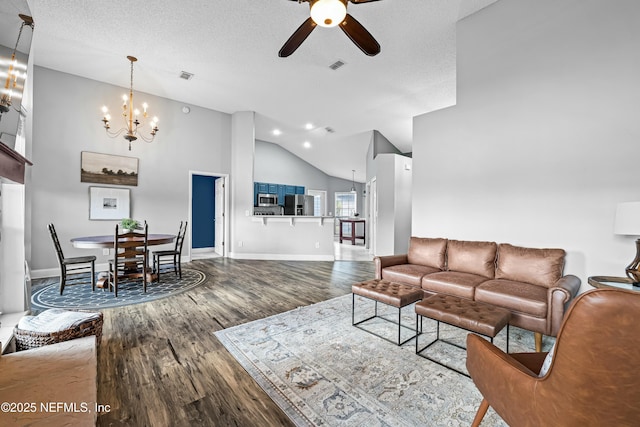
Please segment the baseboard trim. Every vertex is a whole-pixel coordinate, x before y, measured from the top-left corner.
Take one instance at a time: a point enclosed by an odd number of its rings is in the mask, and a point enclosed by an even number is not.
[[[191,251],[192,254],[209,253],[215,253],[215,248],[213,247],[208,247],[204,248],[192,248]]]
[[[59,277],[60,273],[60,269],[58,268],[52,268],[31,270],[31,279],[38,279],[55,277]],[[95,269],[96,273],[104,272],[108,272],[108,264],[107,262],[98,264],[95,265]],[[181,263],[186,263],[190,260],[183,254],[181,258]],[[152,257],[150,254],[149,259],[149,268],[152,268]]]
[[[290,261],[334,261],[335,259],[333,255],[296,254],[266,254],[260,253],[256,254],[250,253],[237,253],[229,252],[229,258],[251,260],[267,260]]]
[[[59,277],[60,273],[60,268],[49,268],[47,269],[39,269],[31,270],[31,279],[38,279],[55,277]],[[105,272],[108,271],[108,262],[103,264],[95,264],[95,270],[97,273],[103,271]]]

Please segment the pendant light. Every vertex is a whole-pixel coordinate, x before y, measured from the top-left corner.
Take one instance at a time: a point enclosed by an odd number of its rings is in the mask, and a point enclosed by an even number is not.
[[[356,193],[357,191],[355,185],[355,170],[352,170],[352,186],[350,190],[351,193]]]

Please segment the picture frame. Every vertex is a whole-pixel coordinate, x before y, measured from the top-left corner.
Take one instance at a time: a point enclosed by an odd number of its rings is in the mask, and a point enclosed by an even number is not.
[[[137,158],[100,153],[81,151],[81,182],[94,183],[111,185],[138,186],[138,173],[139,159]]]
[[[113,187],[103,187],[91,186],[89,189],[89,220],[120,220],[123,218],[130,218],[130,189],[117,188]]]

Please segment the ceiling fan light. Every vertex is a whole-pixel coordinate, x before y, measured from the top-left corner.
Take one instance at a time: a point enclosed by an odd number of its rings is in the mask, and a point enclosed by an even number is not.
[[[340,0],[317,0],[311,7],[311,17],[317,25],[325,27],[334,27],[340,24],[345,19],[346,13],[346,6],[344,2]]]

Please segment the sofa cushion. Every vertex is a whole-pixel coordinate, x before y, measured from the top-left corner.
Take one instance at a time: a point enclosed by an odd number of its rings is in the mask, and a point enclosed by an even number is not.
[[[539,249],[519,247],[508,244],[499,244],[498,248],[497,265],[495,278],[511,280],[519,282],[525,282],[549,288],[553,286],[562,276],[565,255],[565,251],[561,249]]]
[[[465,241],[449,240],[447,246],[447,269],[452,271],[469,273],[479,275],[491,279],[495,278],[495,268],[497,244],[493,242]]]
[[[419,287],[421,286],[421,280],[424,275],[427,274],[440,271],[439,269],[422,265],[408,264],[401,264],[383,268],[381,274],[383,279],[394,282],[398,282],[408,284]]]
[[[409,263],[436,268],[443,271],[445,267],[445,256],[447,245],[447,239],[439,238],[427,238],[411,237],[407,255]]]
[[[501,279],[495,279],[486,281],[475,288],[475,301],[484,302],[508,309],[514,312],[524,313],[533,316],[541,318],[546,318],[548,313],[547,306],[547,299],[548,289],[544,287],[527,283]]]
[[[426,275],[422,279],[422,288],[427,291],[437,293],[441,293],[468,299],[474,299],[475,287],[487,280],[485,277],[468,273],[449,271],[444,271]]]

